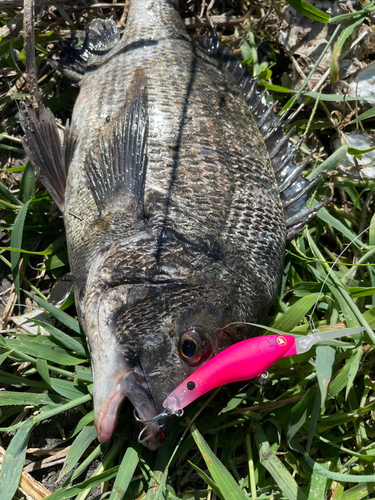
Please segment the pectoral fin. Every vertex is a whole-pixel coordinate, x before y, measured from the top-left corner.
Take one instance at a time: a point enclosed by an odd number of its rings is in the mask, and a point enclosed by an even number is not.
[[[88,158],[87,172],[92,193],[100,214],[104,215],[113,211],[125,211],[133,214],[136,219],[143,219],[143,204],[147,159],[148,122],[146,78],[142,69],[137,67],[134,74],[133,80],[128,87],[125,104],[90,151]]]
[[[65,202],[65,190],[70,158],[74,147],[74,140],[72,134],[68,133],[69,127],[66,127],[65,139],[64,146],[62,145],[56,122],[51,110],[45,107],[41,103],[36,110],[30,103],[21,103],[20,121],[25,134],[23,141],[23,146],[42,182],[53,198],[60,210],[64,212]]]

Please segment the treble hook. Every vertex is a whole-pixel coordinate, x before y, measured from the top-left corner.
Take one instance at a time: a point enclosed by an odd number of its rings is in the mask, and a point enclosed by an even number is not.
[[[150,419],[143,420],[138,417],[136,413],[136,409],[134,409],[133,414],[137,422],[144,423],[148,423],[141,431],[138,436],[138,443],[144,443],[153,436],[151,435],[147,436],[143,438],[142,437],[146,430],[154,423],[164,418],[174,415],[181,418],[185,410],[181,409],[176,411],[172,411],[171,409],[167,407],[161,413]],[[165,424],[165,422],[159,426],[159,427],[163,427]]]

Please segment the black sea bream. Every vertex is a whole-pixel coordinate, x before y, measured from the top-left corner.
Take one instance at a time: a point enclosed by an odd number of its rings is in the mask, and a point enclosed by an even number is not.
[[[126,28],[121,41],[113,21],[94,20],[78,57],[85,68],[69,128],[66,132],[64,146],[60,147],[56,125],[51,112],[40,105],[36,110],[30,104],[25,107],[22,121],[26,136],[25,147],[40,176],[64,215],[71,270],[75,280],[75,295],[79,318],[88,339],[93,368],[95,425],[101,442],[108,440],[113,433],[121,403],[126,396],[134,406],[139,419],[149,419],[160,413],[165,397],[200,365],[228,346],[249,336],[247,327],[224,327],[231,322],[257,322],[267,313],[277,293],[287,237],[297,233],[322,204],[309,211],[305,207],[308,184],[293,161],[294,150],[283,133],[279,121],[252,80],[227,50],[220,47],[215,36],[198,41],[190,40],[179,14],[177,0],[131,0]],[[146,431],[149,449],[156,449],[166,437],[156,421]]]

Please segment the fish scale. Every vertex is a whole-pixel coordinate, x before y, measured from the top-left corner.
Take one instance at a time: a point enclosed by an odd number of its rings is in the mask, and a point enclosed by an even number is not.
[[[79,318],[88,340],[93,368],[95,425],[101,442],[108,440],[114,431],[120,406],[126,396],[142,421],[161,413],[163,400],[186,378],[208,359],[251,334],[250,326],[228,325],[237,322],[259,322],[268,311],[277,293],[287,235],[298,231],[324,202],[309,211],[305,207],[306,196],[302,191],[309,186],[291,157],[294,151],[280,129],[280,121],[269,109],[263,95],[228,50],[219,46],[215,33],[199,42],[190,40],[178,12],[178,0],[131,0],[125,33],[120,41],[114,21],[93,20],[83,47],[76,50],[75,68],[82,67],[80,90],[62,151],[55,140],[54,162],[43,137],[57,135],[54,116],[39,103],[38,114],[30,106],[23,112],[22,122],[27,138],[25,149],[63,213]],[[155,449],[163,442],[171,420],[162,431],[157,421],[146,428],[149,449]],[[281,196],[286,205],[292,197],[301,199],[283,208]]]

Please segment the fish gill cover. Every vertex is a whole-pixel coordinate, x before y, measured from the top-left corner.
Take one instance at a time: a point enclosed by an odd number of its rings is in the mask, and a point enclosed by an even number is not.
[[[76,244],[80,257],[72,264],[78,311],[74,311],[67,265],[67,248],[61,217],[40,183],[36,190],[33,170],[21,151],[19,120],[12,99],[33,90],[25,84],[19,8],[15,1],[5,5],[1,47],[3,73],[13,90],[3,87],[1,151],[5,151],[1,192],[5,307],[0,352],[2,367],[1,416],[7,450],[1,471],[0,498],[11,498],[16,490],[47,493],[40,480],[61,499],[109,490],[113,496],[139,497],[143,492],[171,498],[244,496],[247,491],[269,498],[275,492],[288,498],[371,493],[371,367],[372,351],[372,229],[355,239],[371,223],[372,185],[357,169],[335,170],[346,155],[359,159],[362,150],[344,142],[336,149],[330,139],[355,129],[354,117],[371,133],[371,115],[359,97],[346,98],[337,84],[355,78],[357,61],[365,65],[371,52],[371,6],[343,2],[331,3],[329,14],[319,14],[305,2],[291,3],[300,13],[281,2],[273,7],[266,2],[233,4],[230,14],[224,1],[212,6],[211,21],[217,22],[222,44],[246,61],[244,66],[273,93],[263,98],[224,49],[218,48],[205,15],[206,3],[181,2],[182,22],[178,26],[179,43],[170,44],[163,59],[158,59],[154,39],[169,39],[168,16],[163,19],[164,32],[157,31],[144,42],[147,18],[119,46],[114,19],[121,32],[127,16],[126,6],[84,6],[37,9],[36,40],[38,77],[46,109],[44,118],[30,108],[24,121],[25,128],[39,120],[49,133],[40,133],[37,147],[27,134],[25,146],[59,208],[64,211],[70,253]],[[84,330],[97,314],[105,349],[98,354],[91,339],[91,353],[98,358],[96,380],[107,377],[101,387],[116,384],[115,373],[122,373],[138,410],[149,397],[150,381],[155,379],[153,400],[177,385],[179,359],[189,358],[185,374],[226,344],[248,335],[242,324],[225,330],[228,319],[257,321],[281,331],[306,334],[310,328],[307,315],[314,307],[314,327],[365,325],[368,344],[339,343],[336,358],[329,346],[317,348],[314,368],[309,354],[277,363],[265,385],[229,387],[191,409],[186,419],[167,433],[167,441],[156,454],[138,446],[136,428],[129,403],[125,403],[113,441],[98,446],[91,399],[92,382],[86,342],[76,318],[79,313]],[[251,275],[253,308],[249,307],[247,280],[252,259],[246,243],[251,222],[244,193],[252,184],[234,176],[228,194],[235,200],[229,250],[222,240],[225,231],[212,222],[226,220],[222,174],[239,172],[242,165],[269,161],[256,128],[249,128],[248,108],[236,106],[245,88],[251,105],[271,139],[265,145],[280,167],[280,136],[271,137],[276,119],[268,113],[265,100],[293,111],[287,130],[295,143],[303,140],[296,159],[311,182],[323,171],[331,171],[332,202],[287,247],[283,269],[277,239],[253,259],[263,270]],[[179,318],[182,349],[171,358],[166,327],[157,326],[158,317],[173,326],[173,311],[182,304],[192,303]],[[269,215],[257,228],[256,244],[264,242],[263,234],[283,234],[281,218],[270,214],[263,200],[257,213]],[[325,201],[330,191],[327,178],[314,186],[303,206]],[[60,167],[76,162],[76,170],[49,181],[43,171],[43,162]],[[59,449],[66,437],[69,441],[56,461],[39,459],[41,448]],[[263,176],[255,181],[262,191],[275,192],[274,181]],[[169,138],[161,112],[171,121],[177,142]],[[144,17],[147,2],[133,2],[133,11]],[[263,319],[276,291],[278,272],[282,275],[277,297],[267,317]],[[232,162],[218,171],[218,151]],[[195,159],[196,150],[213,171],[205,171]],[[172,169],[186,159],[189,175]],[[162,79],[164,91],[157,95],[151,82]],[[183,271],[194,275],[194,286],[186,287]],[[116,70],[116,60],[121,57],[134,63]],[[183,342],[186,338],[200,347],[192,354]],[[95,33],[108,34],[101,46],[95,46]],[[174,124],[169,104],[184,117]],[[187,435],[183,428],[195,415],[197,428],[190,427]],[[100,319],[100,311],[117,310],[118,314]],[[65,125],[65,149],[57,140]],[[180,55],[180,46],[190,49],[191,58]],[[212,321],[218,332],[213,342],[210,335]],[[76,87],[81,88],[72,121],[72,107],[77,97]],[[176,15],[175,4],[170,1],[168,15]],[[192,46],[182,24],[197,41]],[[115,323],[117,336],[105,336]],[[308,38],[312,52],[301,52]],[[158,264],[144,265],[149,254]],[[75,47],[59,38],[69,39],[73,33]],[[147,341],[147,330],[154,328],[154,335]],[[86,287],[87,275],[96,286]],[[118,406],[104,415],[111,419]],[[340,256],[329,276],[329,266]],[[84,29],[91,25],[85,44]],[[344,72],[336,83],[337,68]],[[206,192],[215,194],[210,205]],[[225,301],[221,287],[226,278]],[[120,256],[123,266],[113,266]],[[81,172],[88,172],[81,186]],[[119,229],[125,236],[118,244]]]

